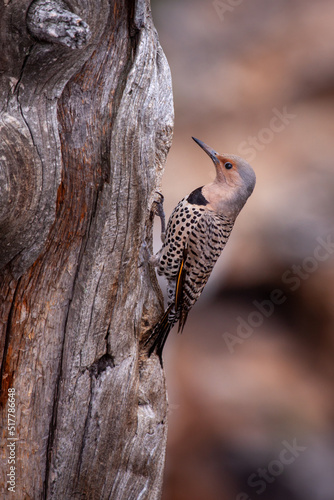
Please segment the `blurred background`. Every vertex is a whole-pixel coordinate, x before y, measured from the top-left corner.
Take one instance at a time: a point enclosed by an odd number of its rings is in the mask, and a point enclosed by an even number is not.
[[[208,157],[191,139],[193,135],[220,152],[240,154],[251,163],[257,175],[256,188],[237,221],[231,237],[201,298],[191,312],[182,337],[173,330],[164,352],[169,401],[169,430],[163,500],[334,500],[334,176],[334,2],[330,0],[225,0],[217,1],[191,0],[152,0],[153,18],[172,71],[175,105],[175,134],[163,181],[167,217],[183,196],[214,178],[214,167]],[[159,235],[156,231],[155,250],[159,249]]]

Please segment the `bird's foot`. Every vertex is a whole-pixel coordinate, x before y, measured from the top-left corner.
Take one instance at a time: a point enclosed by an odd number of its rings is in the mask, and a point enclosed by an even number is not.
[[[151,266],[155,267],[158,265],[159,261],[159,253],[155,255],[152,255],[146,241],[144,241],[141,246],[139,254],[139,262],[138,266],[139,268],[146,264],[153,265]]]
[[[161,224],[161,239],[162,243],[164,242],[165,238],[166,227],[165,218],[164,208],[163,207],[164,197],[161,193],[157,191],[156,193],[157,193],[160,199],[155,201],[155,214],[160,218]]]

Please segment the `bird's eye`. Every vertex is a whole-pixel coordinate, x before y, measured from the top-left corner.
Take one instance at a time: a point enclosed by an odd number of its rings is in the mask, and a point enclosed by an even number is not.
[[[229,169],[233,168],[233,164],[229,162],[226,162],[225,164],[225,168],[228,169]]]

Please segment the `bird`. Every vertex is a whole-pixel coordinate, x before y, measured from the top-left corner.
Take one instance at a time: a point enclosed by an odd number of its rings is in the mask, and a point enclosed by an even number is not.
[[[178,332],[183,331],[189,312],[200,296],[218,259],[228,240],[237,217],[247,200],[254,190],[256,178],[253,168],[243,159],[233,154],[220,154],[199,139],[191,137],[199,145],[212,160],[216,171],[216,176],[213,182],[197,188],[181,200],[174,209],[168,221],[165,232],[163,209],[159,208],[158,215],[162,217],[162,248],[150,258],[150,263],[157,268],[157,273],[167,279],[167,307],[159,321],[151,330],[145,343],[148,347],[148,357],[154,352],[158,355],[162,366],[162,352],[169,333],[173,326],[178,322]]]

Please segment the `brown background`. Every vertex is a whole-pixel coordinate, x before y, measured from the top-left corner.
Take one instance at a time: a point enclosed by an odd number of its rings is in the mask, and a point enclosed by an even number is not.
[[[192,311],[182,337],[172,332],[164,353],[170,404],[169,435],[163,500],[334,500],[334,435],[333,430],[334,390],[334,249],[319,242],[334,241],[333,209],[334,205],[334,119],[334,3],[330,1],[294,0],[222,0],[220,4],[230,6],[226,12],[203,0],[153,1],[154,21],[172,70],[176,118],[174,139],[163,182],[167,216],[181,198],[195,188],[211,181],[214,174],[213,164],[190,138],[193,134],[220,152],[234,152],[250,160],[258,177],[254,193],[238,219],[232,236],[201,298]],[[227,348],[226,332],[236,336],[240,320],[248,324],[247,337]],[[267,303],[267,317],[254,305],[272,298],[279,302],[271,306]],[[287,444],[299,446],[294,456],[283,452]],[[285,123],[272,120],[279,113],[289,115]],[[281,456],[291,457],[291,463],[282,465]],[[258,474],[267,475],[261,483]],[[160,248],[157,233],[155,247]]]

